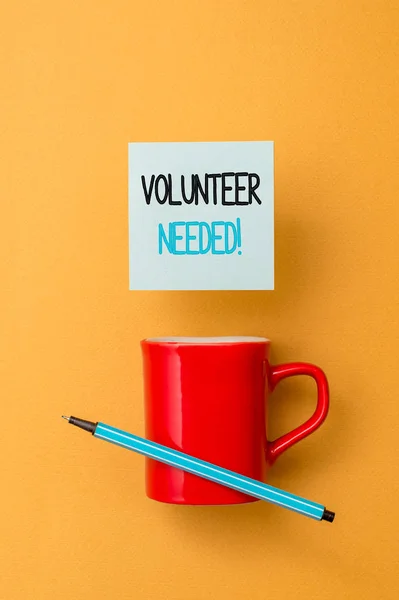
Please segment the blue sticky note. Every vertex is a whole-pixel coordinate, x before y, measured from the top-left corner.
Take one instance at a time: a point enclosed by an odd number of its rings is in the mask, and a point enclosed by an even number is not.
[[[129,143],[129,274],[131,290],[270,290],[274,288],[274,147],[272,141],[257,142]]]

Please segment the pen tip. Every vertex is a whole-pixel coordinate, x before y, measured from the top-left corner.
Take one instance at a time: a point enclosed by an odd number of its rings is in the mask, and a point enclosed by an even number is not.
[[[68,420],[69,422],[70,417],[69,417],[62,415],[62,418]]]

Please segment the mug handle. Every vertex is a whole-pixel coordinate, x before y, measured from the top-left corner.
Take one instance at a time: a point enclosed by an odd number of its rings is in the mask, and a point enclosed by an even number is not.
[[[299,375],[306,375],[311,377],[315,380],[317,387],[317,405],[314,414],[304,423],[295,428],[294,430],[283,435],[275,440],[268,443],[268,461],[271,465],[286,450],[315,431],[323,422],[327,416],[329,408],[329,390],[327,378],[322,370],[313,364],[296,362],[274,366],[270,366],[269,377],[269,389],[272,392],[280,381],[288,377]]]

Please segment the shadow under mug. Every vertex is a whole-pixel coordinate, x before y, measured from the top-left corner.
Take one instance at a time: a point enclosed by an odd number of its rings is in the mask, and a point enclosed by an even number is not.
[[[141,342],[143,359],[146,433],[148,439],[260,481],[265,481],[268,467],[287,449],[316,430],[328,415],[329,393],[326,376],[320,368],[308,363],[291,363],[273,366],[269,362],[270,340],[258,337],[228,337],[200,338],[177,337],[173,338],[149,338]],[[152,499],[168,503],[199,505],[218,505],[246,503],[256,501],[253,497],[147,458],[146,463],[146,493]],[[317,405],[314,414],[303,424],[274,441],[267,441],[266,422],[268,395],[281,380],[294,375],[309,375],[317,383]]]

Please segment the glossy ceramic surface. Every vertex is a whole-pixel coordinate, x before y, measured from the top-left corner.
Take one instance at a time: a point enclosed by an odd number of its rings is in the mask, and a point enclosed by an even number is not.
[[[329,401],[327,379],[318,367],[305,363],[297,363],[275,366],[269,364],[269,341],[263,338],[170,338],[145,340],[141,343],[143,355],[146,425],[146,437],[151,440],[260,481],[265,481],[267,469],[281,453],[319,427],[327,415]],[[146,459],[146,489],[148,497],[164,502],[183,504],[232,504],[255,501],[255,499],[237,491],[150,459]],[[318,396],[316,411],[308,421],[275,441],[268,442],[265,427],[268,395],[283,378],[304,373],[314,378],[317,384]]]

